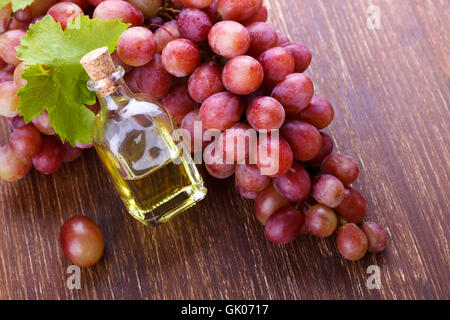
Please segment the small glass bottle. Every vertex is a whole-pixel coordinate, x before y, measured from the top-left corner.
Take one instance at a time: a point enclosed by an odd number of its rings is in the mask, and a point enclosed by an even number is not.
[[[132,93],[123,80],[124,71],[120,66],[116,68],[106,47],[94,50],[83,57],[81,62],[91,79],[88,83],[88,88],[96,93],[102,109],[96,116],[93,143],[129,213],[138,220],[147,225],[154,226],[166,221],[195,204],[204,198],[207,192],[202,179],[190,155],[185,152],[179,141],[172,119],[159,101],[148,96]]]

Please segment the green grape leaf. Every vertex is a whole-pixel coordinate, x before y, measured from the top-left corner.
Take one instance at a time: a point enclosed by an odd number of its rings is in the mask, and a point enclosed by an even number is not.
[[[12,6],[12,11],[15,12],[22,9],[26,8],[28,6],[33,3],[34,0],[0,0],[0,9],[1,9],[11,2]]]
[[[107,46],[110,52],[114,52],[119,36],[130,26],[117,20],[105,21],[94,19],[81,15],[67,25],[65,31],[62,30],[60,24],[55,22],[52,17],[48,16],[30,27],[26,36],[21,38],[21,46],[17,47],[19,57],[25,64],[31,66],[22,73],[22,78],[27,80],[27,84],[18,91],[20,102],[18,109],[27,123],[47,110],[49,114],[50,122],[63,141],[69,141],[73,146],[76,142],[87,143],[92,142],[92,129],[94,122],[94,114],[85,105],[95,104],[95,94],[87,89],[86,84],[89,78],[79,61],[87,53],[100,47]]]

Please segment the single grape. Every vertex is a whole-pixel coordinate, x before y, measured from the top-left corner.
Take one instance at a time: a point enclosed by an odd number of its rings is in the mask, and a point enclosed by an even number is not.
[[[252,17],[257,14],[260,9],[262,5],[263,0],[218,0],[217,7],[219,12],[224,20],[244,21]]]
[[[13,81],[7,81],[0,84],[0,116],[9,117],[13,117],[18,116],[19,112],[17,108],[19,104],[19,98],[16,94],[18,89]]]
[[[183,37],[190,40],[194,42],[200,42],[204,41],[208,39],[208,34],[212,26],[211,20],[207,14],[200,9],[190,8],[185,8],[179,13],[177,20],[178,27],[180,32]]]
[[[250,125],[256,130],[275,130],[280,128],[283,124],[285,120],[285,112],[283,106],[275,99],[271,97],[264,96],[262,97],[258,97],[252,100],[249,105],[246,112],[247,119]]]
[[[280,47],[275,47],[267,50],[260,55],[258,59],[262,66],[264,71],[264,81],[263,83],[266,88],[272,89],[288,75],[293,73],[295,66],[295,62],[293,57],[287,49]]]
[[[351,157],[346,155],[340,154],[330,154],[322,163],[321,168],[323,173],[327,173],[336,176],[346,187],[356,181],[359,174],[359,168],[357,162]]]
[[[355,261],[359,260],[363,258],[367,251],[368,245],[368,240],[366,236],[362,230],[355,224],[351,223],[345,225],[338,230],[337,239],[337,245],[338,249],[342,256],[348,260]]]
[[[14,117],[8,117],[7,120],[10,126],[13,130],[20,128],[26,125],[24,120],[22,116],[16,116]]]
[[[135,7],[140,10],[143,14],[145,18],[148,18],[153,16],[156,15],[162,6],[162,0],[126,0],[129,2]]]
[[[208,145],[205,149],[203,154],[203,158],[205,163],[205,166],[210,175],[216,178],[221,179],[225,179],[232,176],[235,171],[235,163],[226,163],[225,158],[223,154],[214,142]]]
[[[242,115],[244,107],[243,103],[240,97],[228,92],[222,92],[213,95],[206,99],[201,106],[200,111],[200,119],[205,127],[211,129],[216,129],[222,131],[233,126],[233,125],[239,121]]]
[[[343,217],[347,220],[354,223],[358,223],[362,222],[366,215],[367,209],[367,204],[366,200],[362,194],[358,191],[352,188],[349,187],[345,188],[345,193],[344,198],[340,204],[335,209],[338,214]]]
[[[153,60],[149,63],[141,67],[136,68],[125,75],[125,81],[132,91],[139,93],[144,93],[158,99],[161,99],[169,93],[172,83],[172,76],[163,67],[161,55],[155,53]]]
[[[38,130],[33,126],[33,125],[29,124],[14,130],[9,139],[9,142],[12,148],[16,153],[25,158],[30,158],[36,155],[40,150],[42,141],[41,140],[41,136]]]
[[[125,23],[129,23],[133,26],[141,26],[144,21],[144,17],[142,12],[138,9],[128,2],[124,1],[110,0],[106,0],[97,5],[93,13],[93,18],[98,18],[102,20],[110,20],[121,19]]]
[[[168,22],[167,22],[161,27],[156,30],[154,36],[157,44],[156,51],[158,53],[162,53],[163,50],[169,42],[173,41],[173,40],[181,38],[181,35],[179,30],[178,27],[177,21],[173,20]]]
[[[33,18],[33,15],[30,7],[26,7],[26,8],[19,10],[14,13],[14,18],[18,21],[24,23],[30,22]]]
[[[168,43],[164,49],[162,53],[162,62],[166,71],[176,77],[184,77],[189,75],[194,72],[196,68],[200,65],[202,57],[200,52],[198,48],[192,41],[185,39],[177,39]]]
[[[26,35],[26,31],[18,29],[20,30],[10,30],[0,35],[0,57],[7,63],[16,66],[21,62],[18,58],[18,54],[15,48],[20,45],[20,38]]]
[[[36,129],[40,132],[46,135],[54,135],[55,131],[53,127],[50,123],[50,122],[47,110],[45,110],[43,114],[32,120],[32,122]]]
[[[22,74],[26,68],[28,68],[27,64],[26,66],[23,62],[21,63],[15,67],[13,77],[14,82],[18,88],[25,86],[27,83],[27,81],[22,78]]]
[[[236,180],[239,184],[243,188],[248,191],[255,192],[257,193],[262,191],[268,187],[271,181],[269,177],[261,175],[259,168],[256,165],[240,164],[236,166],[235,176],[236,174]]]
[[[279,177],[287,173],[292,166],[293,162],[293,155],[292,150],[287,141],[281,136],[277,139],[273,136],[261,135],[255,150],[250,154],[250,159],[255,160],[253,159],[256,155],[256,163],[262,174],[274,178]],[[249,162],[253,164],[253,161]]]
[[[248,31],[242,24],[232,21],[222,21],[215,24],[211,29],[208,36],[208,42],[212,50],[217,54],[227,58],[233,58],[244,54],[248,51],[250,44],[250,37]]]
[[[244,25],[249,25],[255,22],[266,22],[268,18],[268,12],[267,8],[263,5],[256,14],[251,17],[251,18],[246,20],[241,23]]]
[[[294,117],[296,119],[307,122],[315,126],[319,131],[329,126],[333,120],[334,116],[334,110],[330,103],[325,99],[314,95],[309,105]]]
[[[77,216],[71,218],[64,223],[61,229],[60,238],[62,249],[66,257],[74,264],[81,267],[89,267],[95,265],[100,259],[103,254],[104,248],[104,238],[102,232],[96,223],[90,218],[83,216]]]
[[[10,144],[8,144],[0,148],[0,178],[7,181],[14,181],[19,180],[26,176],[32,167],[32,163],[30,158],[25,158],[18,154],[14,151]]]
[[[181,124],[181,128],[187,132],[184,133],[189,135],[188,136],[184,135],[183,137],[185,142],[187,146],[190,146],[190,151],[193,153],[199,152],[205,149],[209,142],[208,141],[204,141],[203,137],[206,130],[207,130],[202,124],[199,117],[199,109],[195,109],[187,114],[183,119]],[[197,135],[195,131],[195,125],[199,126],[198,127],[197,132]]]
[[[250,37],[250,47],[247,54],[254,57],[258,57],[265,51],[273,47],[277,44],[278,39],[277,38],[277,34],[274,28],[268,24],[263,22],[256,22],[251,24],[246,27]]]
[[[78,16],[83,14],[83,10],[76,4],[72,2],[60,2],[53,5],[47,12],[48,15],[52,16],[55,21],[60,23],[63,30],[64,30],[70,21],[75,19]]]
[[[117,52],[120,59],[127,65],[137,67],[142,66],[150,62],[154,57],[156,50],[156,42],[153,33],[149,29],[142,27],[132,27],[123,32],[118,41],[117,46]]]
[[[189,77],[189,91],[191,98],[198,102],[202,103],[209,97],[217,93],[224,91],[224,87],[221,79],[222,69],[219,65],[213,62],[209,62],[203,64],[195,70],[193,74]]]
[[[307,107],[311,101],[314,93],[314,86],[311,80],[306,76],[302,74],[298,73],[294,73],[289,75],[274,88],[272,92],[272,96],[280,102],[285,108],[287,115],[294,115],[298,113]]]
[[[387,243],[387,234],[385,230],[378,224],[374,222],[365,222],[362,229],[366,236],[368,240],[368,251],[372,253],[379,253],[383,251],[386,247]]]
[[[254,208],[255,214],[257,218],[261,223],[261,224],[265,225],[270,216],[275,212],[281,208],[289,205],[289,201],[277,192],[271,184],[266,189],[259,193],[256,198],[254,204]]]
[[[286,244],[291,242],[295,240],[300,234],[302,227],[304,223],[304,216],[299,212],[292,207],[288,206],[280,209],[271,215],[267,222],[265,226],[265,233],[268,239],[272,242],[276,244]]]
[[[181,0],[182,4],[187,7],[192,8],[203,9],[209,7],[215,1],[213,0]]]
[[[276,46],[285,46],[289,44],[290,42],[290,41],[287,35],[283,33],[279,32],[277,32],[277,38],[278,40]]]
[[[302,165],[298,163],[294,162],[291,169],[287,173],[282,176],[275,178],[273,182],[274,187],[281,195],[287,199],[292,202],[298,202],[306,200],[311,191],[311,179],[308,173]]]
[[[311,52],[308,47],[307,48],[304,44],[296,43],[286,43],[282,45],[291,52],[295,60],[295,72],[298,73],[302,73],[307,70],[310,64],[312,59],[312,55]]]
[[[258,193],[250,191],[245,189],[240,185],[236,179],[235,180],[235,186],[237,190],[242,197],[246,199],[253,200],[257,198],[258,194]]]
[[[322,137],[322,147],[318,155],[313,159],[308,162],[315,164],[320,164],[327,156],[331,154],[334,148],[334,143],[332,139],[328,134],[324,132],[320,132],[320,133]]]
[[[285,122],[285,123],[281,129],[281,134],[288,142],[292,149],[294,155],[294,159],[301,161],[308,161],[314,159],[318,155],[321,150],[323,142],[319,131],[312,125],[308,123],[296,120],[290,120]]]
[[[62,156],[62,162],[64,163],[71,162],[77,159],[82,155],[83,151],[83,149],[75,147],[73,147],[67,142],[66,141],[63,145]]]
[[[337,227],[338,220],[336,215],[333,210],[321,204],[318,204],[313,206],[307,211],[305,219],[305,223],[310,234],[320,237],[328,237],[332,235],[335,231]]]
[[[334,176],[325,174],[319,177],[315,182],[313,186],[313,195],[316,200],[321,204],[323,204],[331,208],[335,208],[340,205],[343,200],[345,196],[345,188],[341,181]]]
[[[255,59],[249,56],[238,56],[228,61],[223,70],[222,75],[222,81],[227,90],[235,94],[242,95],[246,95],[256,91],[262,84],[264,77],[264,72],[260,63]]]
[[[56,139],[52,137],[46,137],[42,139],[42,145],[40,151],[32,159],[33,164],[36,170],[45,174],[52,174],[59,170],[61,166],[62,162],[62,157],[63,147],[61,142]]]
[[[185,81],[172,88],[168,95],[163,98],[162,101],[164,105],[171,115],[177,125],[180,125],[184,117],[191,111],[199,107],[199,104],[191,98],[189,94],[188,85]]]

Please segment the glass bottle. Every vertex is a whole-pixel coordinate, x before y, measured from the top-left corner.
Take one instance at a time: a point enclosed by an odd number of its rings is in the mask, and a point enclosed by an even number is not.
[[[124,71],[120,66],[115,68],[107,48],[95,49],[80,60],[91,79],[88,83],[88,89],[96,92],[101,108],[96,117],[93,144],[106,168],[126,208],[131,215],[146,225],[155,226],[166,221],[197,203],[204,198],[207,192],[202,179],[191,157],[179,143],[183,143],[176,134],[175,127],[170,116],[159,101],[148,96],[131,92],[123,80]]]

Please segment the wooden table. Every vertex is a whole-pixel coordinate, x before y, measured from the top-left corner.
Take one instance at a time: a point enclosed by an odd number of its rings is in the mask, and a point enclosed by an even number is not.
[[[357,157],[363,171],[356,185],[367,197],[369,208],[368,219],[377,221],[389,231],[389,248],[381,255],[368,254],[362,261],[356,263],[343,260],[337,251],[334,237],[325,240],[309,237],[300,238],[292,244],[282,247],[270,244],[265,238],[263,229],[253,216],[252,202],[240,198],[235,191],[232,180],[222,181],[206,178],[209,192],[206,200],[186,214],[157,229],[148,229],[127,215],[94,152],[90,151],[81,159],[64,167],[55,175],[47,176],[34,172],[18,183],[0,183],[0,299],[121,299],[125,298],[170,299],[450,299],[449,260],[449,162],[450,39],[448,2],[443,0],[301,0],[265,1],[271,15],[271,22],[293,39],[307,44],[314,53],[313,63],[307,73],[315,82],[317,93],[330,99],[336,108],[336,118],[329,131],[336,140],[338,151]],[[75,215],[86,215],[96,220],[105,234],[106,246],[104,257],[97,266],[82,270],[81,290],[68,290],[66,269],[70,264],[61,251],[58,233],[64,221]],[[366,287],[367,267],[375,264],[381,268],[382,290],[370,290]],[[381,15],[379,29],[368,28],[366,11],[371,4],[378,4]],[[1,128],[0,143],[6,143],[9,131],[5,121]]]

